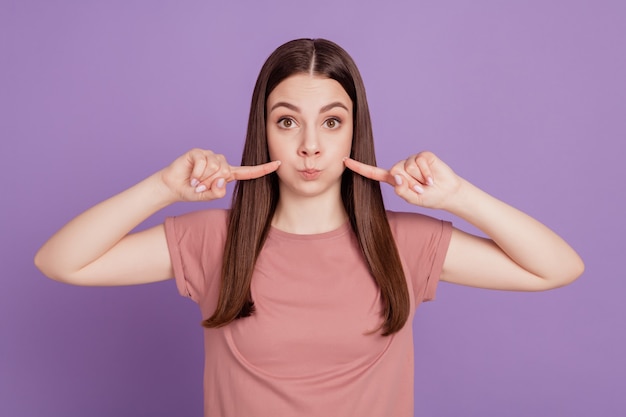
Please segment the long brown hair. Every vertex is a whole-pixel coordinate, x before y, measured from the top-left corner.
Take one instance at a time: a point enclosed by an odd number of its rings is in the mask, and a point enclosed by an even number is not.
[[[297,39],[282,45],[271,54],[261,69],[253,93],[246,138],[241,165],[257,165],[270,161],[266,133],[266,101],[273,89],[283,80],[297,73],[309,73],[333,79],[340,83],[353,102],[353,133],[351,158],[370,165],[376,165],[372,127],[363,81],[353,60],[343,49],[334,43],[323,39]],[[254,307],[250,287],[254,267],[268,234],[279,197],[278,176],[274,173],[257,179],[237,182],[234,191],[223,258],[222,279],[217,308],[213,315],[202,323],[206,327],[219,327],[254,313]],[[346,168],[342,177],[341,197],[351,225],[372,275],[380,290],[383,310],[382,335],[389,335],[400,330],[406,322],[410,311],[409,294],[399,255],[387,219],[379,183],[355,174]]]

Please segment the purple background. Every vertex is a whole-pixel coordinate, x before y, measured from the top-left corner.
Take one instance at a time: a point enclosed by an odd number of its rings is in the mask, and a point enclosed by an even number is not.
[[[293,1],[1,1],[0,6],[0,174],[4,185],[0,205],[0,416],[200,416],[202,408],[202,343],[199,311],[193,303],[178,296],[173,282],[122,288],[82,288],[63,285],[44,278],[33,266],[32,256],[48,236],[79,212],[151,174],[191,147],[206,147],[225,154],[233,163],[239,162],[253,83],[265,57],[279,44],[296,37],[328,37],[345,47],[358,63],[368,88],[380,166],[388,166],[418,150],[431,149],[472,182],[542,220],[570,241],[587,263],[583,278],[562,290],[533,294],[488,291],[441,284],[437,301],[420,307],[416,321],[416,416],[623,416],[626,411],[625,387],[624,274],[624,142],[626,138],[626,9],[622,1],[414,1],[410,2],[322,1],[297,3]],[[228,199],[209,204],[173,206],[146,222],[151,225],[170,215],[208,206],[226,207]],[[420,210],[407,205],[385,189],[389,209]],[[426,212],[447,219],[446,213]]]

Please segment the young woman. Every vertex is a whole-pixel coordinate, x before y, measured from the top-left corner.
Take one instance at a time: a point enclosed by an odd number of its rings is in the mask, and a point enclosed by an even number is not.
[[[424,152],[407,157],[388,170],[376,166],[370,118],[363,84],[354,62],[342,48],[326,40],[299,39],[282,45],[266,60],[255,86],[241,166],[232,166],[221,156],[207,150],[192,150],[138,184],[84,212],[58,231],[39,251],[34,262],[50,278],[78,285],[123,285],[153,282],[175,277],[179,291],[198,303],[205,318],[205,412],[206,416],[413,416],[413,339],[411,321],[418,303],[432,298],[439,279],[458,284],[505,290],[538,291],[566,285],[583,273],[583,263],[571,247],[549,229],[523,213],[486,194],[456,174],[432,153]],[[410,204],[446,210],[480,228],[490,239],[480,238],[453,228],[450,223],[417,214],[385,212],[379,183],[384,182]],[[135,234],[129,231],[158,210],[177,201],[205,201],[223,197],[227,183],[237,181],[231,210],[204,210],[169,219],[163,224]]]

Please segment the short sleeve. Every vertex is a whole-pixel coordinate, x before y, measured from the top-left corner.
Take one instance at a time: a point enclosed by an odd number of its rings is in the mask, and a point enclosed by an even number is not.
[[[180,216],[166,218],[165,223],[166,238],[177,288],[181,295],[192,299],[197,303],[206,298],[210,292],[219,287],[222,259],[227,228],[227,210],[204,210],[190,213]]]
[[[413,290],[416,306],[423,301],[434,300],[437,287],[452,234],[452,223],[420,214],[414,213],[388,212],[388,218],[408,279],[411,283]]]

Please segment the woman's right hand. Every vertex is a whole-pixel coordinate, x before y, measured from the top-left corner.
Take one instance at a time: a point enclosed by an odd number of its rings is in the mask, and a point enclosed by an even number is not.
[[[209,150],[193,149],[178,158],[170,165],[161,171],[161,179],[177,201],[208,201],[224,197],[226,193],[226,183],[237,180],[247,180],[261,177],[277,170],[280,165],[280,161],[274,161],[254,166],[231,166],[222,154],[216,154]]]

